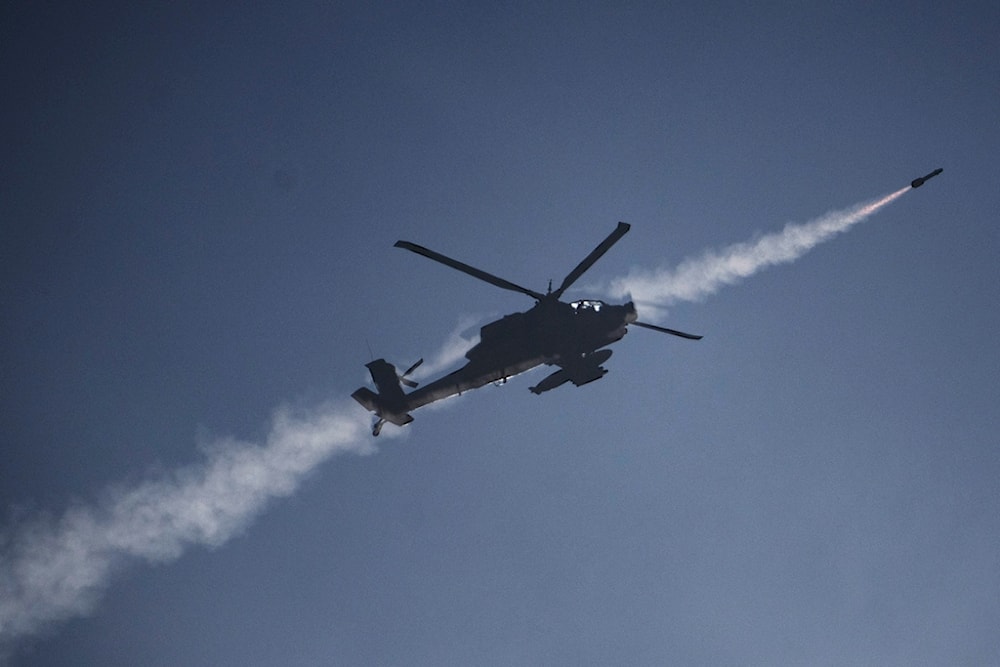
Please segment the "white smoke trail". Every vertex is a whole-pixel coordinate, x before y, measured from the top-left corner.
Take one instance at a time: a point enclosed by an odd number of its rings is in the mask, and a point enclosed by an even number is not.
[[[70,508],[59,520],[32,519],[0,542],[0,659],[11,650],[16,639],[40,632],[53,622],[88,613],[119,568],[134,559],[163,563],[176,559],[191,545],[219,546],[243,530],[271,499],[291,495],[309,471],[336,453],[366,454],[375,451],[368,434],[368,416],[356,406],[330,405],[307,411],[279,410],[274,416],[269,433],[261,444],[226,438],[207,445],[205,461],[140,484],[107,492],[105,498],[95,505]]]
[[[665,306],[681,301],[699,301],[714,293],[724,286],[736,283],[769,266],[794,261],[817,245],[863,221],[912,188],[908,186],[880,199],[842,210],[830,212],[812,221],[800,224],[787,224],[781,232],[767,234],[753,241],[735,244],[718,251],[709,251],[702,256],[684,261],[674,269],[632,270],[627,276],[614,280],[608,290],[613,297],[622,298],[630,295],[637,302]]]

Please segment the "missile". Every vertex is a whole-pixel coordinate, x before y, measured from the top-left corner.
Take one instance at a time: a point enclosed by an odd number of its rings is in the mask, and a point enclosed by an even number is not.
[[[939,174],[943,171],[943,168],[938,168],[926,175],[915,179],[911,182],[911,187],[915,188],[919,187],[924,184],[925,181]]]

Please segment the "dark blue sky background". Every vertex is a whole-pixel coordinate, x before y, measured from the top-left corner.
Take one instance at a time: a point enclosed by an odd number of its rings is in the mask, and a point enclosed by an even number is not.
[[[567,296],[581,299],[633,267],[654,269],[887,194],[941,165],[944,174],[794,263],[769,269],[700,303],[671,306],[664,325],[706,334],[699,344],[636,330],[617,345],[603,381],[535,396],[526,390],[540,375],[473,392],[439,410],[422,410],[401,439],[380,439],[374,456],[340,456],[314,469],[292,496],[277,500],[233,539],[215,548],[194,545],[169,564],[124,563],[91,610],[14,642],[13,665],[480,664],[994,664],[1000,662],[1000,466],[997,382],[1000,108],[1000,11],[994,3],[788,3],[764,6],[565,3],[358,5],[329,3],[71,7],[38,3],[0,9],[0,139],[0,419],[4,554],[15,553],[25,527],[204,460],[204,445],[227,435],[259,442],[278,406],[339,401],[368,379],[363,366],[373,354],[403,365],[435,354],[453,331],[531,306],[530,302],[391,247],[398,238],[420,243],[534,289],[557,282],[622,219],[634,227]]]

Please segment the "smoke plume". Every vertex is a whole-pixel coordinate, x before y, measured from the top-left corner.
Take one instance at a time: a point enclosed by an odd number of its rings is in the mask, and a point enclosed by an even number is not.
[[[260,444],[224,438],[205,445],[206,460],[130,487],[108,491],[98,504],[70,508],[58,519],[34,518],[0,540],[0,658],[11,650],[14,640],[40,631],[53,622],[88,613],[118,570],[136,559],[154,563],[171,562],[193,545],[219,546],[243,530],[271,499],[292,495],[308,472],[336,453],[366,454],[374,451],[367,433],[368,417],[356,406],[330,405],[307,411],[279,410],[273,418],[269,434]]]
[[[685,260],[674,269],[633,270],[626,276],[613,281],[609,289],[612,296],[622,298],[630,295],[637,303],[667,306],[680,301],[700,301],[725,286],[737,283],[763,269],[770,266],[794,261],[819,244],[863,221],[912,188],[908,186],[880,199],[858,205],[848,209],[833,211],[811,221],[800,224],[787,224],[782,231],[764,235],[753,241],[735,244],[718,251],[710,251],[699,257]]]

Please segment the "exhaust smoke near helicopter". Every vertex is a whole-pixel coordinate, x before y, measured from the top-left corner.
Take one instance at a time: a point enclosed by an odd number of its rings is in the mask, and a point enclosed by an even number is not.
[[[632,325],[692,340],[700,340],[701,336],[638,321],[634,302],[616,305],[593,299],[565,302],[560,300],[564,292],[574,283],[631,228],[627,223],[619,222],[616,228],[567,275],[557,289],[541,293],[521,286],[411,242],[398,241],[395,245],[443,264],[500,288],[525,294],[537,302],[530,310],[507,315],[481,327],[479,343],[466,352],[467,363],[462,367],[420,388],[407,377],[423,360],[417,362],[401,375],[390,362],[380,358],[366,364],[378,393],[364,386],[352,393],[352,398],[377,416],[372,432],[376,437],[386,421],[402,427],[412,421],[411,411],[439,400],[494,382],[501,382],[542,364],[560,367],[529,390],[537,395],[569,382],[579,386],[602,378],[608,371],[601,366],[613,352],[603,348],[621,339]],[[401,385],[414,388],[406,394]]]

